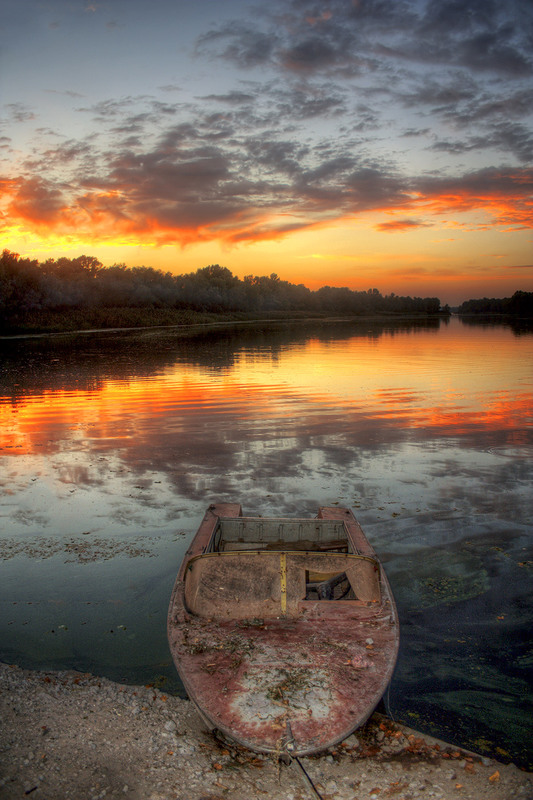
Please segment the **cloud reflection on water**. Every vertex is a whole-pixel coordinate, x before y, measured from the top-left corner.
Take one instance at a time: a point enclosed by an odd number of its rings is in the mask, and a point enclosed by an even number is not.
[[[531,648],[524,640],[533,618],[530,586],[533,431],[531,427],[533,339],[502,328],[465,327],[453,319],[449,325],[347,326],[291,326],[272,331],[246,329],[181,337],[171,330],[10,341],[0,379],[1,492],[0,513],[4,534],[30,546],[39,537],[48,537],[56,572],[67,587],[74,565],[59,561],[66,545],[76,547],[105,536],[119,554],[127,552],[125,543],[147,538],[156,559],[130,558],[125,568],[119,555],[105,562],[105,574],[128,599],[142,623],[120,617],[134,636],[152,637],[157,653],[163,652],[161,621],[182,544],[190,537],[205,506],[215,498],[240,501],[248,514],[314,514],[319,504],[352,505],[385,565],[398,599],[402,624],[402,656],[391,695],[392,710],[405,717],[415,707],[430,720],[440,714],[440,731],[450,736],[463,725],[458,690],[466,685],[475,706],[486,689],[481,676],[485,667],[499,675],[495,686],[525,725],[518,709]],[[122,657],[102,627],[102,608],[95,606],[93,622],[102,655],[95,667],[115,676]],[[94,563],[82,565],[85,582],[62,590],[77,608],[82,590],[93,604],[100,584],[98,547],[93,547]],[[150,669],[150,653],[139,653],[129,639],[126,650],[133,670]],[[13,591],[24,591],[22,554],[11,560]],[[70,663],[86,665],[89,637],[78,636]],[[504,645],[504,631],[512,633],[503,665],[493,642]],[[47,632],[35,633],[35,650],[43,650]],[[53,581],[53,573],[41,568],[39,580]],[[183,542],[175,544],[176,529],[186,532]],[[485,733],[486,722],[465,737]],[[498,627],[502,613],[510,626]],[[79,625],[80,611],[69,624]]]

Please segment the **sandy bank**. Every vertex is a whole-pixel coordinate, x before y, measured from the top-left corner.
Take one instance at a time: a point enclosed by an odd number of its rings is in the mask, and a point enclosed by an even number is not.
[[[279,767],[269,756],[259,756],[237,746],[221,742],[208,732],[190,703],[152,688],[123,685],[82,673],[70,672],[33,672],[0,663],[0,798],[31,798],[35,800],[92,800],[98,798],[120,798],[132,800],[265,800],[306,800],[312,796],[297,767]],[[435,800],[531,800],[533,796],[533,775],[488,759],[481,759],[374,715],[368,724],[332,752],[300,760],[324,800],[413,800],[420,797]]]

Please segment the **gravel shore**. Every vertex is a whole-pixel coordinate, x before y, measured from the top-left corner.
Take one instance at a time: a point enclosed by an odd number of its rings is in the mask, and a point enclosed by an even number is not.
[[[259,755],[217,738],[206,729],[191,703],[153,688],[118,684],[95,676],[74,672],[34,672],[0,663],[0,798],[30,798],[37,800],[101,800],[106,797],[127,800],[260,800],[307,800],[314,797],[298,765],[279,766],[272,757]],[[336,748],[316,757],[301,758],[301,763],[321,797],[327,800],[479,800],[533,800],[533,775],[515,767],[477,756],[417,733],[375,713],[367,725]]]

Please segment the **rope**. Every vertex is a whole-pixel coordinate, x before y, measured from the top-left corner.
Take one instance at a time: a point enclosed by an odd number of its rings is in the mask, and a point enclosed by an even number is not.
[[[310,792],[312,796],[316,800],[324,800],[323,796],[319,793],[314,784],[298,757],[293,756],[290,763],[295,764],[299,767],[299,773],[305,786]]]

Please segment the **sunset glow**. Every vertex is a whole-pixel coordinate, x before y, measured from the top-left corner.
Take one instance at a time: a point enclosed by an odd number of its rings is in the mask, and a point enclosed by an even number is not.
[[[127,450],[153,446],[161,435],[160,430],[171,418],[173,435],[186,441],[190,431],[203,417],[211,419],[219,414],[231,417],[245,438],[246,424],[261,420],[276,427],[281,437],[285,419],[292,429],[315,427],[324,434],[329,430],[329,412],[351,430],[374,425],[423,432],[424,437],[479,435],[496,429],[513,437],[532,406],[530,391],[493,390],[494,370],[506,375],[513,386],[523,367],[516,355],[512,338],[504,339],[496,332],[492,345],[492,371],[483,374],[470,366],[484,360],[490,335],[465,337],[461,329],[453,325],[435,335],[435,331],[386,335],[374,341],[359,335],[343,342],[342,349],[313,339],[284,353],[283,359],[272,362],[268,354],[254,353],[252,370],[246,353],[239,354],[232,366],[209,379],[201,367],[178,365],[148,379],[105,380],[91,390],[61,386],[12,398],[0,397],[0,450],[11,457],[60,453],[56,444],[69,439],[79,452],[123,450],[124,459]],[[408,357],[412,347],[412,368],[408,376],[394,366]],[[442,367],[433,377],[428,391],[428,365],[437,359]]]
[[[34,259],[92,255],[104,264],[146,265],[181,274],[218,262],[237,275],[278,273],[282,279],[314,288],[325,284],[441,298],[453,305],[471,297],[508,296],[518,290],[533,291],[533,150],[531,86],[533,59],[528,41],[532,13],[528,3],[488,4],[421,1],[392,4],[384,15],[381,3],[327,0],[320,6],[298,0],[275,0],[258,10],[250,0],[139,3],[111,0],[88,6],[28,0],[12,5],[5,30],[2,63],[3,114],[0,177],[0,227],[3,247]]]

